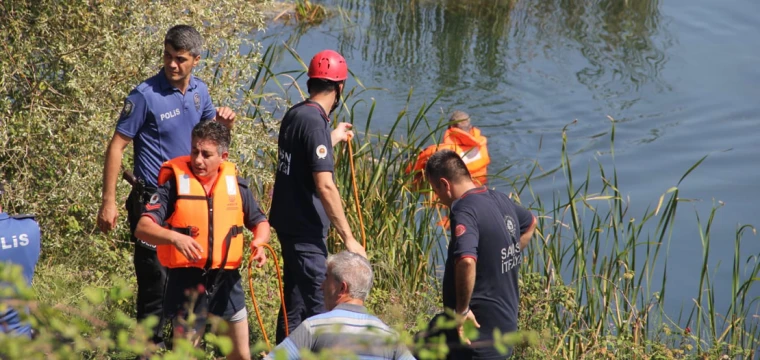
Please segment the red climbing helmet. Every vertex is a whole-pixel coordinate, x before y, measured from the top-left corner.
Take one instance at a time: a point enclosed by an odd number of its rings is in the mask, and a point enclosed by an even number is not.
[[[308,77],[315,79],[323,79],[333,81],[342,81],[346,79],[348,74],[346,61],[339,53],[332,50],[324,50],[317,53],[311,60],[308,71]]]

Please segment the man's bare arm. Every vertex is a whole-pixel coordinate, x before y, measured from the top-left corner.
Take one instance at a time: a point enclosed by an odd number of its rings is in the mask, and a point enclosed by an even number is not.
[[[476,259],[469,257],[465,257],[460,259],[456,262],[455,269],[456,312],[459,314],[463,314],[469,307],[471,297],[473,292],[476,274]]]
[[[253,232],[254,236],[252,241],[255,247],[262,246],[269,243],[271,234],[271,229],[268,221],[263,221],[255,225],[253,229],[248,229]]]
[[[98,213],[97,224],[101,231],[107,233],[115,228],[118,215],[118,210],[116,206],[116,186],[122,161],[122,157],[125,149],[132,139],[118,132],[115,132],[110,142],[105,155],[105,160],[103,173],[102,194],[102,202]]]
[[[328,217],[340,236],[343,240],[348,250],[354,252],[358,253],[366,257],[366,254],[363,247],[357,242],[352,233],[346,218],[342,205],[339,193],[337,187],[333,181],[332,172],[314,172],[313,177],[317,192],[324,207]]]
[[[531,225],[526,231],[521,234],[520,239],[520,250],[524,249],[528,246],[531,239],[532,238],[537,225],[537,220],[535,216],[533,216],[532,224]]]

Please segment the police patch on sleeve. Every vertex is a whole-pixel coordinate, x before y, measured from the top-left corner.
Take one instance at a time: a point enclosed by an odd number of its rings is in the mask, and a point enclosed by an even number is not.
[[[193,98],[195,107],[198,112],[202,111],[201,110],[201,102],[200,95],[199,93],[195,93]]]
[[[458,224],[455,228],[455,236],[458,237],[462,236],[466,231],[466,229],[465,225],[461,224]]]
[[[128,117],[132,112],[134,108],[134,104],[128,99],[124,99],[124,105],[121,113],[121,117]]]
[[[157,209],[162,205],[158,204],[160,198],[158,193],[154,193],[149,199],[149,203],[145,205],[145,209],[148,211],[153,211]]]
[[[325,159],[327,156],[327,149],[325,145],[318,145],[316,149],[316,154],[319,159]]]

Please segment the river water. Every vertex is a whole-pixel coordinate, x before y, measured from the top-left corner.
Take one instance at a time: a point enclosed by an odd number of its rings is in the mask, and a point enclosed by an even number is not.
[[[697,211],[705,222],[714,203],[724,202],[713,223],[709,270],[713,273],[717,308],[723,312],[730,300],[721,295],[729,292],[735,233],[739,224],[760,224],[760,114],[760,0],[710,0],[592,0],[586,1],[540,0],[503,1],[499,0],[329,0],[321,3],[340,10],[339,15],[309,29],[276,23],[256,37],[266,46],[288,44],[307,60],[324,47],[338,50],[346,57],[350,69],[365,86],[384,88],[361,95],[378,101],[372,123],[373,131],[387,131],[406,104],[410,89],[414,89],[410,107],[413,112],[442,94],[429,116],[434,121],[456,109],[466,110],[488,138],[493,170],[514,164],[505,176],[525,174],[536,159],[545,170],[560,166],[561,128],[577,119],[568,129],[569,148],[576,178],[582,177],[600,161],[611,170],[608,115],[617,120],[614,159],[623,193],[631,198],[630,214],[638,218],[700,158],[710,155],[680,186],[681,197],[697,200],[680,205],[670,248],[667,285],[669,313],[691,308],[691,299],[697,297],[702,251],[696,220]],[[534,191],[546,201],[564,194],[565,179],[560,171],[534,184]],[[750,232],[743,237],[742,258],[760,253],[758,237]],[[299,69],[298,63],[282,49],[274,71]],[[366,119],[369,108],[359,105],[355,110],[356,119]],[[492,184],[507,190],[498,180]],[[353,77],[346,86],[356,86]]]

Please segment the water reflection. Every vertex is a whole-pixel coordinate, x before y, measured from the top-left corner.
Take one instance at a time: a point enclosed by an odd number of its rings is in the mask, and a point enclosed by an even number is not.
[[[570,68],[579,83],[588,88],[596,99],[611,99],[621,111],[635,104],[638,97],[627,96],[651,84],[658,93],[669,89],[660,75],[666,61],[666,49],[672,45],[671,36],[663,29],[658,0],[639,0],[635,1],[607,0],[588,1],[566,0],[509,1],[505,0],[376,1],[366,0],[339,0],[338,5],[349,12],[366,14],[367,19],[351,30],[337,36],[343,51],[357,50],[377,75],[408,86],[424,83],[438,91],[476,86],[478,91],[498,90],[499,83],[508,83],[510,75],[517,72],[541,72],[556,66]]]
[[[693,163],[711,151],[734,148],[729,156],[704,162],[683,185],[691,199],[717,198],[733,204],[723,216],[735,222],[721,225],[720,233],[732,236],[736,223],[754,222],[745,189],[753,189],[745,170],[757,148],[751,135],[757,134],[757,72],[758,46],[754,46],[758,34],[757,0],[738,0],[726,5],[708,1],[610,0],[539,0],[497,1],[475,0],[322,0],[328,6],[342,8],[344,14],[308,31],[300,42],[302,29],[286,27],[268,33],[283,33],[287,42],[305,57],[325,47],[336,48],[345,54],[352,70],[365,85],[386,88],[388,92],[368,92],[361,95],[379,99],[373,110],[372,131],[388,132],[399,111],[406,108],[410,86],[415,90],[409,109],[414,112],[441,92],[445,94],[432,111],[444,118],[453,106],[467,110],[488,137],[493,169],[514,166],[504,177],[528,172],[535,157],[547,173],[558,168],[562,126],[579,119],[568,131],[568,150],[578,171],[594,170],[597,159],[611,165],[608,115],[625,124],[616,129],[615,161],[623,190],[630,191],[632,202],[631,214],[639,214],[666,189],[674,184]],[[675,227],[671,254],[692,251],[695,225],[687,219]],[[693,290],[688,263],[678,262],[668,269],[668,277],[677,279],[669,292],[683,294]],[[533,184],[532,191],[546,199],[562,193],[562,172],[556,172]],[[279,72],[299,68],[285,51]],[[730,262],[732,254],[713,248],[717,260]],[[370,110],[356,106],[359,122]]]
[[[668,60],[667,53],[675,42],[669,32],[670,17],[662,16],[660,0],[520,0],[322,0],[331,8],[338,9],[337,16],[317,27],[281,27],[264,37],[277,37],[271,41],[278,45],[284,42],[304,56],[308,56],[323,48],[335,48],[346,56],[350,63],[350,68],[365,85],[389,89],[387,93],[369,95],[383,97],[380,119],[392,119],[405,106],[410,88],[414,88],[412,108],[443,94],[432,117],[443,117],[454,108],[468,109],[490,136],[499,135],[493,144],[505,148],[504,152],[494,154],[506,162],[512,161],[510,147],[535,149],[538,134],[548,135],[546,146],[554,146],[561,126],[574,119],[583,119],[576,128],[581,137],[598,133],[600,125],[607,126],[606,114],[622,122],[633,122],[650,131],[643,141],[653,141],[666,132],[668,123],[661,121],[671,106],[661,94],[671,90],[662,73]],[[280,45],[273,63],[285,62],[281,70],[297,70],[300,65],[288,60],[292,56]],[[389,129],[389,122],[376,124],[381,132]]]
[[[400,0],[378,1],[344,0],[339,2],[340,7],[367,13],[367,26],[358,30],[365,33],[358,45],[364,61],[368,61],[377,69],[382,68],[389,78],[402,83],[413,85],[423,79],[438,89],[455,88],[469,82],[474,73],[484,77],[502,78],[506,74],[507,42],[509,30],[509,14],[514,2],[502,0],[487,0],[461,1],[454,0],[434,1],[408,1]],[[358,44],[341,39],[341,47],[350,47]]]
[[[585,1],[559,0],[555,1],[541,1],[529,8],[526,25],[538,27],[536,38],[548,44],[563,44],[577,49],[589,63],[576,72],[577,81],[593,90],[597,97],[608,98],[640,90],[643,85],[652,83],[659,92],[667,88],[660,75],[666,61],[666,50],[672,43],[669,33],[660,26],[661,18],[658,0],[630,1],[607,0]],[[621,102],[621,111],[632,104]]]

